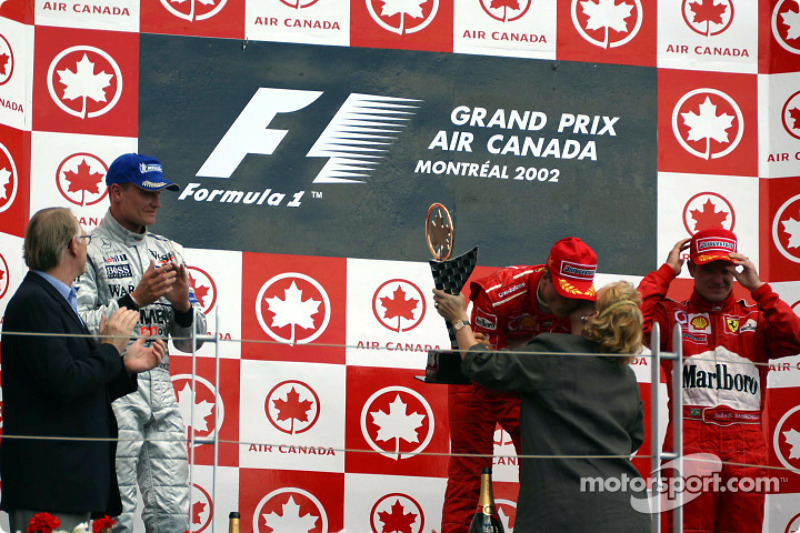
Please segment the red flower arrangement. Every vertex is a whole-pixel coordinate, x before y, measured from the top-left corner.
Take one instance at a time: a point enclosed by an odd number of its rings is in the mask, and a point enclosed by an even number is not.
[[[29,523],[27,530],[27,533],[52,533],[54,529],[60,525],[60,519],[48,513],[44,512],[34,515]]]
[[[92,524],[92,529],[93,533],[111,533],[112,528],[115,523],[113,519],[106,515],[102,518],[94,520]]]
[[[29,524],[27,529],[27,533],[66,533],[56,529],[60,524],[60,519],[49,513],[44,512],[34,515]],[[112,526],[116,523],[114,520],[106,515],[102,518],[93,521],[92,526],[92,533],[111,533]],[[71,533],[88,533],[88,523],[81,524]]]

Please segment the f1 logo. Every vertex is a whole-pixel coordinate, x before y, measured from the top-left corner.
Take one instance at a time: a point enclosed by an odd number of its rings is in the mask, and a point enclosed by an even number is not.
[[[306,91],[263,88],[259,88],[215,148],[197,173],[197,177],[229,178],[247,154],[271,155],[289,131],[285,130],[274,130],[266,128],[278,113],[289,113],[299,111],[317,100],[323,93],[319,91]]]
[[[421,101],[387,96],[351,93],[305,156],[329,159],[312,182],[317,183],[363,183],[376,166],[376,160],[400,134],[420,106]],[[324,92],[266,88],[259,88],[197,173],[197,177],[230,178],[247,154],[272,155],[289,131],[267,128],[277,114],[300,111],[316,101]]]

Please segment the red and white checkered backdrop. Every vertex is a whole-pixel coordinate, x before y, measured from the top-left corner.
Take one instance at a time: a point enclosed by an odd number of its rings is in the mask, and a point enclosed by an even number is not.
[[[674,242],[708,226],[720,225],[738,233],[741,248],[788,303],[800,302],[800,0],[0,0],[0,314],[24,276],[21,240],[30,214],[46,206],[69,206],[88,231],[98,225],[108,206],[103,177],[110,162],[122,152],[139,151],[161,158],[168,178],[182,185],[181,193],[164,193],[156,231],[185,244],[195,293],[219,332],[219,380],[215,377],[214,344],[199,349],[193,390],[191,356],[173,351],[172,380],[186,423],[197,438],[220,438],[216,476],[212,445],[194,446],[192,531],[226,530],[229,511],[241,511],[243,531],[417,533],[439,528],[449,446],[445,387],[415,381],[425,364],[427,349],[448,346],[447,330],[430,305],[431,278],[422,224],[429,204],[443,201],[455,214],[456,254],[480,245],[478,276],[506,264],[542,263],[552,242],[569,234],[581,236],[599,252],[598,285],[621,278],[635,282],[661,263]],[[800,526],[800,360],[799,356],[776,361],[769,378],[768,439],[780,491],[768,495],[765,532],[797,531]],[[495,496],[509,531],[514,521],[517,467],[507,435],[496,432]],[[650,384],[648,359],[634,365],[649,410]],[[673,286],[674,297],[687,296],[692,284],[685,274]],[[635,459],[642,473],[649,473],[648,459]],[[649,455],[649,438],[638,455]]]

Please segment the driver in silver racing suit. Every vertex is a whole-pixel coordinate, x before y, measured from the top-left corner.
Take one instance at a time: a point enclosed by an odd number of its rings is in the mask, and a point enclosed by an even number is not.
[[[128,202],[123,195],[150,196],[150,222],[145,215],[143,221],[152,223],[159,205],[158,192],[175,184],[165,181],[156,181],[154,174],[160,175],[160,163],[137,154],[126,154],[111,164],[107,178],[112,207],[94,232],[88,250],[86,271],[78,280],[78,311],[91,331],[98,332],[101,315],[109,315],[122,306],[140,311],[140,319],[134,331],[164,338],[171,334],[176,348],[187,353],[192,351],[192,326],[199,335],[206,333],[206,319],[189,285],[182,246],[142,227],[140,232],[131,231],[122,225],[136,219],[136,205],[121,208],[114,202]],[[169,372],[168,352],[159,367],[139,375],[138,392],[121,397],[112,404],[118,423],[120,441],[117,448],[117,473],[123,508],[113,532],[133,532],[133,521],[137,506],[137,476],[144,506],[142,518],[148,533],[180,533],[189,530],[189,506],[190,494],[185,427],[179,411]],[[142,292],[145,278],[169,287]],[[142,159],[155,170],[136,175],[144,166],[131,170],[133,164],[138,165]],[[122,183],[129,188],[111,189],[112,183]],[[188,308],[182,312],[175,308],[178,303]]]

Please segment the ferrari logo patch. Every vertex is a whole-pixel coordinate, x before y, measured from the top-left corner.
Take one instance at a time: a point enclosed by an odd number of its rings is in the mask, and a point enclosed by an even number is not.
[[[738,318],[727,318],[726,321],[726,325],[728,330],[732,333],[737,333],[739,329],[740,322]]]

